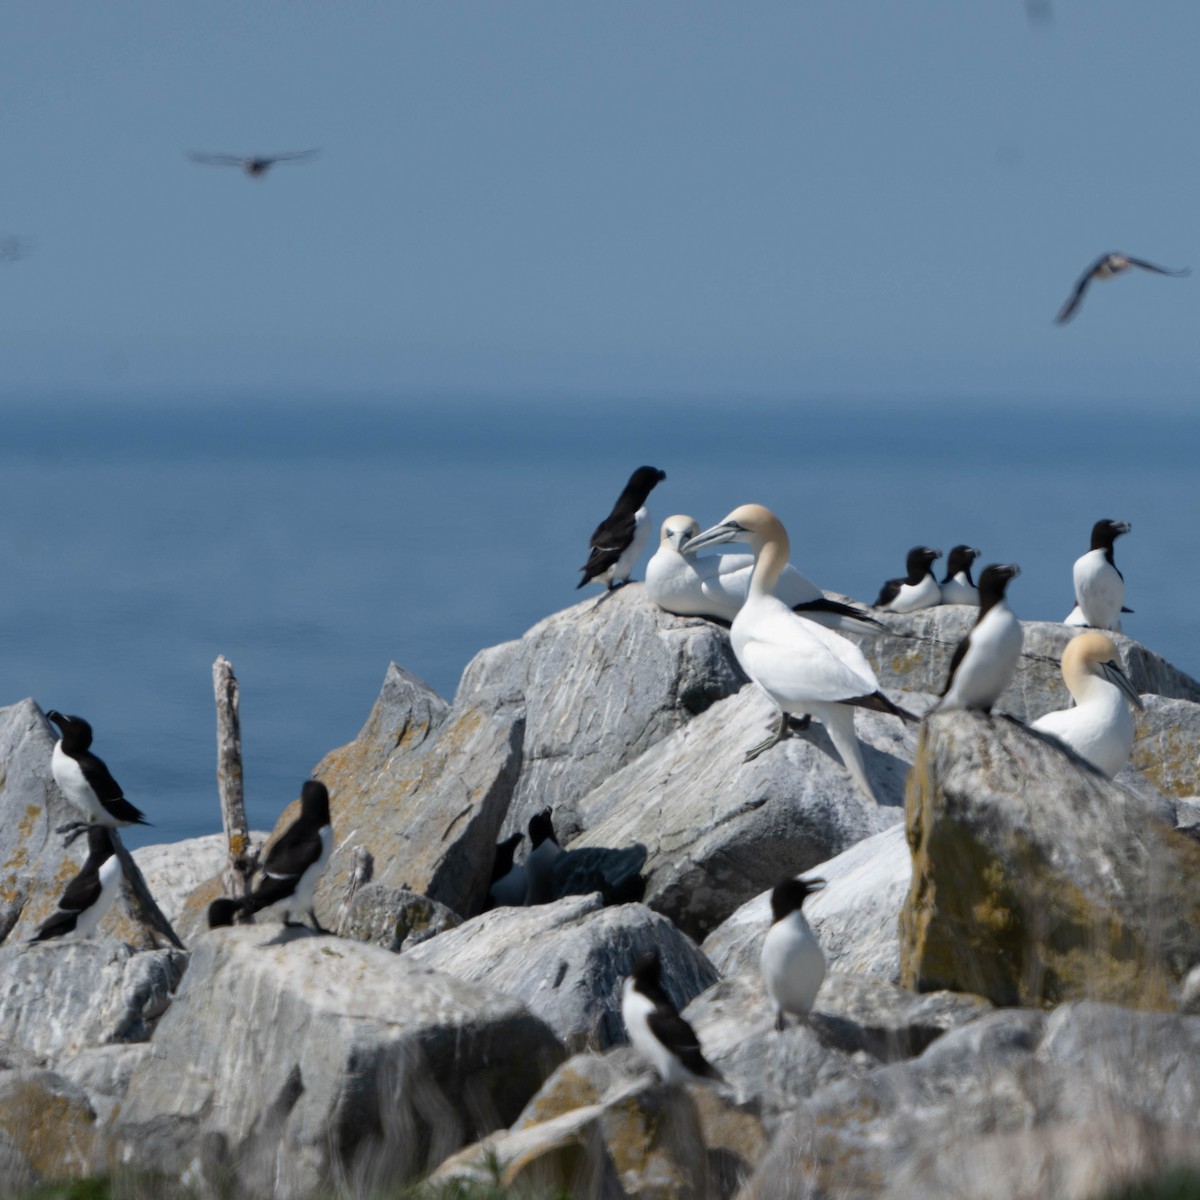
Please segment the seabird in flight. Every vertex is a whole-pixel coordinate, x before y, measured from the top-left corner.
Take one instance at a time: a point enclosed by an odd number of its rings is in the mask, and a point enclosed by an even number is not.
[[[1140,259],[1114,252],[1103,255],[1092,264],[1079,279],[1072,293],[1056,317],[1054,322],[1061,325],[1068,322],[1079,308],[1088,287],[1093,280],[1107,280],[1133,267],[1159,274],[1174,277],[1185,277],[1190,275],[1190,268],[1184,268],[1175,270],[1162,267]]]
[[[250,177],[261,177],[275,164],[311,161],[320,154],[319,148],[302,151],[260,156],[242,156],[233,154],[188,152],[188,157],[194,162],[204,165],[235,166],[241,169]]]

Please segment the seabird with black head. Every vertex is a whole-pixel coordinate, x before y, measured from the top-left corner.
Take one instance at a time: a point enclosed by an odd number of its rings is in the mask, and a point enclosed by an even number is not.
[[[980,578],[980,612],[972,628],[957,646],[952,657],[948,677],[935,711],[976,710],[988,713],[1014,676],[1023,644],[1023,633],[1020,623],[1006,604],[1007,584],[1021,573],[1017,564],[992,564],[984,568]]]
[[[580,588],[593,581],[606,585],[612,591],[627,581],[648,540],[650,529],[648,511],[645,506],[650,493],[657,484],[666,479],[666,473],[652,466],[643,466],[634,471],[610,513],[596,528],[591,537],[589,558],[582,568],[583,576],[576,588]]]
[[[941,601],[941,589],[932,571],[932,563],[942,556],[941,551],[927,546],[917,546],[910,549],[906,558],[906,576],[884,581],[874,607],[889,612],[910,612],[938,605]]]
[[[980,555],[980,550],[963,544],[953,546],[948,558],[946,574],[940,584],[941,604],[960,604],[979,605],[979,592],[971,574],[972,564]]]
[[[786,1014],[792,1014],[807,1022],[825,975],[826,960],[816,936],[802,911],[804,900],[826,886],[821,878],[789,878],[777,885],[771,893],[772,923],[763,944],[760,960],[765,989],[775,1009],[775,1028],[781,1032],[787,1027]]]

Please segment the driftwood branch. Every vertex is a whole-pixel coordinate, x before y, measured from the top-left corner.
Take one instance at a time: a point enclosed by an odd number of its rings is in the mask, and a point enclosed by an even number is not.
[[[228,861],[223,873],[224,894],[240,899],[249,894],[249,881],[254,868],[256,856],[252,854],[245,808],[239,709],[239,687],[230,662],[223,656],[219,656],[212,667],[217,719],[217,778],[223,825],[228,847]]]

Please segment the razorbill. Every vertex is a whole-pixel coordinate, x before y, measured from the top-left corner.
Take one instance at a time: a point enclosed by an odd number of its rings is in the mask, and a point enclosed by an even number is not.
[[[979,605],[979,591],[971,576],[972,563],[980,556],[980,550],[964,545],[958,545],[952,548],[947,561],[947,572],[940,585],[941,597],[940,603]]]
[[[789,537],[777,516],[764,506],[749,503],[734,510],[724,521],[691,539],[695,549],[731,541],[749,544],[756,560],[747,598],[731,625],[730,636],[735,655],[746,674],[764,690],[780,710],[778,726],[765,740],[745,754],[748,762],[789,735],[788,714],[816,717],[824,725],[845,766],[864,794],[874,799],[854,730],[854,707],[866,707],[916,721],[881,693],[874,671],[859,648],[845,638],[797,615],[774,591],[789,554]]]
[[[786,1014],[791,1013],[807,1021],[825,974],[826,966],[825,957],[814,932],[802,912],[802,905],[807,896],[825,887],[825,881],[819,878],[805,879],[789,878],[776,886],[771,893],[772,923],[763,944],[760,963],[766,991],[775,1008],[775,1028],[781,1032],[787,1027]]]
[[[292,914],[308,914],[316,930],[325,932],[317,920],[313,906],[316,885],[330,857],[333,839],[328,792],[324,783],[309,779],[302,787],[300,814],[271,847],[262,868],[263,875],[244,905],[248,913],[276,916],[287,926],[300,923],[291,920]]]
[[[126,800],[121,789],[102,760],[90,751],[93,738],[92,726],[81,717],[66,715],[53,710],[47,713],[48,719],[59,727],[62,736],[55,744],[52,754],[51,766],[54,779],[64,795],[85,817],[85,821],[70,822],[58,828],[57,833],[69,833],[68,843],[91,825],[118,828],[139,824],[149,824],[140,810]]]
[[[1175,270],[1161,267],[1143,260],[1114,252],[1103,255],[1092,264],[1078,280],[1071,294],[1055,318],[1055,323],[1064,324],[1070,320],[1080,306],[1087,288],[1093,280],[1107,280],[1133,267],[1159,274],[1175,277],[1184,277],[1190,274],[1189,268]]]
[[[909,550],[906,561],[907,576],[888,580],[882,586],[874,607],[892,612],[909,612],[938,605],[941,601],[941,589],[931,569],[932,563],[941,557],[941,551],[927,546],[918,546]]]
[[[646,567],[645,587],[650,597],[665,611],[685,616],[699,616],[731,622],[745,601],[754,564],[753,555],[733,553],[699,556],[690,554],[688,544],[700,531],[698,523],[690,516],[674,515],[662,523],[660,547]],[[885,627],[863,610],[826,598],[819,588],[789,563],[779,578],[777,593],[794,611],[825,626],[870,635],[879,634]]]
[[[992,564],[983,569],[979,582],[980,612],[971,630],[959,643],[952,656],[949,673],[941,698],[934,707],[936,711],[979,710],[988,713],[1011,681],[1019,659],[1023,642],[1023,633],[1020,623],[1007,606],[1005,592],[1008,582],[1020,574],[1016,564]]]
[[[641,955],[634,964],[631,975],[624,980],[622,992],[622,1017],[632,1045],[657,1072],[664,1083],[673,1084],[709,1079],[720,1080],[722,1075],[703,1057],[695,1031],[676,1009],[661,984],[661,964],[658,952],[654,950]]]
[[[643,466],[634,471],[608,517],[598,525],[591,537],[591,551],[587,563],[582,567],[583,577],[577,585],[577,590],[592,581],[607,585],[610,591],[626,582],[649,537],[649,514],[645,507],[646,500],[655,486],[666,478],[665,472],[651,466]]]
[[[531,848],[524,862],[527,890],[524,902],[529,905],[547,903],[556,898],[553,876],[555,862],[563,852],[556,838],[552,822],[552,809],[548,805],[531,818],[528,824],[528,830]]]
[[[1029,728],[1049,735],[1070,748],[1108,778],[1113,778],[1129,760],[1134,738],[1134,722],[1126,700],[1139,710],[1144,707],[1141,698],[1122,669],[1116,647],[1109,637],[1097,631],[1088,631],[1075,636],[1064,649],[1061,660],[1063,678],[1075,702],[1075,707],[1048,713],[1033,722]]]
[[[1131,523],[1102,519],[1093,525],[1090,550],[1075,561],[1073,571],[1076,606],[1064,623],[1121,632],[1120,613],[1133,611],[1123,607],[1124,595],[1124,578],[1114,562],[1113,545],[1116,538],[1132,530]]]
[[[311,161],[319,155],[318,148],[297,152],[287,152],[270,155],[246,156],[224,153],[210,153],[188,152],[188,156],[193,162],[203,165],[234,166],[240,168],[249,176],[257,178],[261,177],[276,163],[293,163]]]
[[[97,928],[119,894],[122,874],[120,861],[115,852],[108,828],[94,823],[87,828],[89,854],[81,869],[71,881],[58,903],[58,911],[41,924],[36,935],[28,941],[36,942],[59,938],[74,940],[90,936]]]
[[[514,862],[514,854],[524,835],[518,832],[496,845],[491,878],[485,911],[494,907],[519,906],[524,904],[527,890],[527,881],[524,867]]]

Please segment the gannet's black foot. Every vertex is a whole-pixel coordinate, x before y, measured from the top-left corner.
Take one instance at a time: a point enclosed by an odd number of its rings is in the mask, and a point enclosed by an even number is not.
[[[781,713],[778,724],[773,733],[761,743],[745,753],[744,762],[749,762],[789,736],[788,729],[788,722],[789,718],[787,713]]]
[[[775,1024],[776,1031],[783,1032],[787,1030],[787,1023],[785,1013],[780,1009],[776,1011]]]
[[[805,714],[798,717],[791,714],[788,719],[789,730],[793,733],[807,731],[811,724],[811,714]]]

